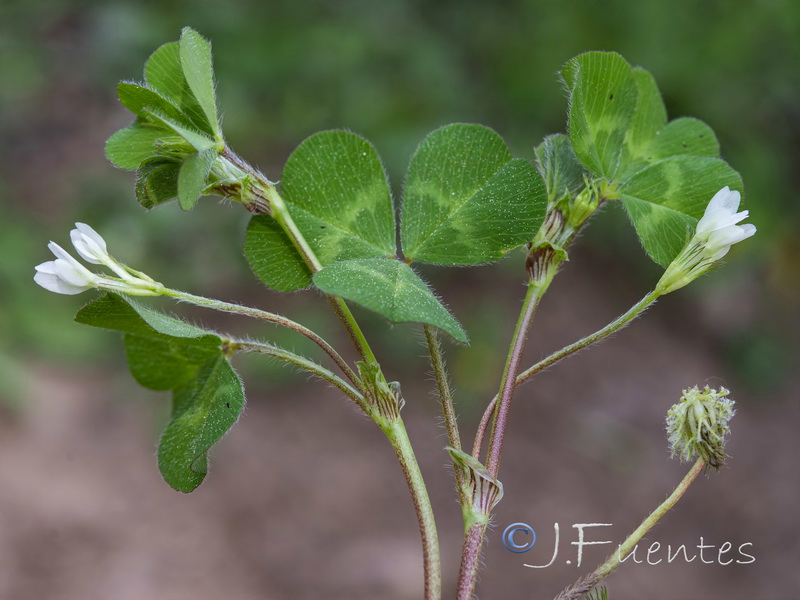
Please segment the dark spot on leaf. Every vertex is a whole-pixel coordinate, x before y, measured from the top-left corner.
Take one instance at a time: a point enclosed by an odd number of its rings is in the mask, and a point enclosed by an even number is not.
[[[324,226],[320,226],[320,229],[324,229],[327,227],[323,225]]]
[[[686,148],[688,146],[687,143],[683,142],[685,143],[682,143],[683,148]]]
[[[614,98],[614,94],[612,94],[614,93],[610,94],[608,99],[611,100],[615,99]]]
[[[226,402],[226,406],[227,408],[231,408],[231,406],[229,402]]]
[[[698,137],[701,139],[703,139],[705,136],[706,135],[702,134]]]

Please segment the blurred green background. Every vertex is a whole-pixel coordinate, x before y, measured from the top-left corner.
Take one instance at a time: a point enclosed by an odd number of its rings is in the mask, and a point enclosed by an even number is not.
[[[109,240],[113,255],[175,288],[286,311],[336,337],[338,331],[312,294],[272,295],[253,283],[239,250],[247,214],[208,198],[189,216],[173,205],[145,213],[133,199],[133,174],[114,169],[102,156],[105,139],[132,119],[115,99],[118,80],[140,80],[145,59],[158,45],[177,39],[181,27],[191,25],[212,41],[224,132],[233,149],[276,180],[285,158],[302,139],[318,130],[344,127],[364,135],[378,147],[398,193],[409,156],[426,132],[452,121],[480,122],[501,132],[517,155],[529,158],[544,135],[565,130],[566,101],[555,73],[567,59],[586,50],[614,50],[654,73],[672,118],[689,114],[710,123],[720,139],[723,157],[744,176],[747,207],[759,234],[730,253],[727,266],[664,303],[671,323],[683,323],[686,340],[720,361],[731,385],[759,403],[795,402],[800,326],[800,202],[800,4],[794,0],[756,0],[752,2],[596,0],[555,2],[458,0],[392,0],[176,2],[4,0],[0,6],[0,377],[0,416],[21,413],[43,369],[90,374],[113,372],[126,377],[118,338],[71,323],[72,314],[89,298],[51,295],[33,284],[33,266],[50,258],[45,246],[50,238],[65,246],[72,222],[87,221]],[[467,417],[475,417],[473,403],[494,388],[522,266],[518,256],[492,268],[424,271],[470,331],[473,348],[451,350],[450,363]],[[577,268],[601,290],[611,282],[645,293],[657,278],[622,213],[611,206],[595,219],[575,253],[587,266]],[[392,329],[361,312],[377,345],[391,342],[390,369],[401,379],[425,369],[419,338],[406,326]],[[290,389],[305,379],[275,366],[243,364],[250,393]],[[508,312],[495,310],[494,276],[506,281]],[[218,321],[236,332],[238,320]]]
[[[304,137],[320,129],[346,127],[365,136],[378,146],[398,192],[407,161],[416,144],[430,130],[449,121],[481,122],[498,130],[518,154],[529,158],[543,135],[564,130],[565,100],[555,73],[570,56],[591,49],[615,50],[655,74],[672,117],[690,115],[706,120],[719,135],[724,158],[743,174],[751,216],[760,233],[744,250],[737,249],[725,270],[687,293],[705,295],[704,287],[717,290],[713,297],[755,295],[758,308],[739,315],[718,332],[719,345],[746,386],[777,390],[796,363],[787,356],[797,335],[800,244],[796,234],[800,205],[796,200],[800,146],[800,5],[790,0],[763,0],[749,3],[594,1],[555,3],[525,1],[428,3],[420,1],[262,2],[76,2],[6,0],[2,6],[0,46],[0,185],[3,294],[0,321],[3,372],[14,377],[9,363],[30,352],[80,362],[107,354],[99,334],[74,327],[66,317],[77,304],[50,296],[30,284],[31,267],[49,257],[43,246],[48,239],[64,242],[71,222],[85,219],[114,241],[115,254],[175,286],[228,288],[247,284],[247,272],[230,240],[241,232],[244,214],[217,210],[212,199],[189,217],[172,206],[145,215],[133,201],[132,174],[117,171],[103,159],[103,141],[131,118],[115,100],[114,87],[120,79],[139,80],[145,58],[160,44],[177,38],[181,26],[191,25],[213,41],[225,135],[238,152],[276,179],[286,156]],[[593,224],[590,238],[619,268],[651,282],[653,275],[621,213],[610,209]]]

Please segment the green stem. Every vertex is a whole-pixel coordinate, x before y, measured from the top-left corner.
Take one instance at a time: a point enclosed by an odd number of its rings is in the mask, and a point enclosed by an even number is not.
[[[380,426],[392,444],[407,480],[417,515],[423,544],[425,581],[425,600],[439,600],[441,596],[441,570],[438,539],[433,513],[426,487],[403,423],[399,418],[388,420],[375,415],[371,407],[367,407],[367,411]],[[272,215],[281,226],[301,255],[312,274],[318,272],[322,266],[292,218],[285,203],[272,182],[232,153],[226,149],[227,155],[235,161],[237,166],[247,172],[254,180],[258,195],[267,201],[264,211]],[[378,364],[376,357],[345,301],[336,296],[325,295],[346,330],[361,358],[367,363]],[[381,370],[378,376],[386,382]]]
[[[199,306],[216,310],[252,317],[285,327],[303,335],[319,346],[333,361],[342,371],[349,380],[357,386],[359,385],[359,380],[343,358],[329,343],[316,333],[302,325],[283,316],[258,309],[199,296],[176,290],[164,288],[163,294],[167,296]]]
[[[294,353],[263,342],[253,342],[236,341],[229,343],[232,351],[244,351],[255,352],[273,357],[294,365],[305,370],[330,383],[350,397],[361,409],[368,413],[368,408],[362,394],[332,372],[313,361]]]
[[[660,294],[655,291],[651,291],[625,313],[601,329],[555,352],[517,376],[516,385],[520,385],[525,382],[538,372],[552,365],[560,360],[585,348],[605,338],[626,326],[656,301]]]
[[[261,183],[268,184],[265,190],[265,195],[269,199],[273,216],[287,234],[306,263],[312,274],[321,270],[322,266],[292,218],[284,201],[274,186],[265,181]],[[353,315],[343,299],[327,294],[326,297],[345,328],[355,347],[365,362],[377,363],[377,359]]]
[[[457,450],[461,450],[461,443],[455,411],[444,359],[439,338],[435,329],[429,325],[422,325],[425,335],[429,351],[431,365],[436,379],[439,397],[448,438],[449,446]],[[454,463],[454,471],[462,506],[466,500],[464,485],[464,475],[462,469]]]
[[[416,513],[422,540],[424,572],[424,600],[441,600],[441,568],[438,535],[433,511],[424,481],[403,421],[399,418],[394,420],[384,422],[379,424],[392,445],[402,469],[409,488]]]
[[[628,554],[632,551],[642,538],[660,519],[666,513],[678,502],[706,465],[703,459],[697,459],[694,465],[668,498],[655,509],[639,526],[635,531],[628,536],[615,553],[610,556],[604,564],[597,568],[594,572],[578,581],[558,595],[555,600],[576,600],[582,597],[596,586],[619,566]]]
[[[525,383],[538,373],[563,359],[589,346],[602,340],[623,328],[640,315],[651,305],[656,301],[660,294],[655,291],[651,291],[625,313],[601,329],[553,353],[518,375],[515,382],[515,387]],[[473,455],[477,456],[476,452],[480,451],[488,424],[494,413],[498,398],[496,395],[486,409],[479,425],[473,448]]]

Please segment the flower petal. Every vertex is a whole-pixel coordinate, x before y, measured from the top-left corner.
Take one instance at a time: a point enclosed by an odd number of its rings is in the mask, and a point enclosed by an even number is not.
[[[75,249],[82,258],[88,262],[94,264],[103,264],[106,256],[99,246],[92,240],[83,236],[78,230],[73,229],[70,234],[73,245]]]
[[[715,250],[724,246],[730,246],[743,240],[754,234],[743,226],[733,225],[732,226],[720,229],[711,234],[707,243],[707,248],[713,252]]]
[[[104,254],[108,254],[106,243],[103,237],[87,224],[76,222],[76,229],[83,235],[94,242],[101,249]]]
[[[93,279],[92,277],[88,277],[81,270],[77,269],[70,263],[61,259],[57,259],[54,262],[55,275],[71,285],[79,287],[87,286],[92,288]]]
[[[726,185],[716,193],[709,202],[705,212],[706,216],[709,212],[724,211],[730,213],[735,213],[738,209],[741,199],[741,195],[738,191],[732,190]]]
[[[76,223],[76,229],[71,230],[70,235],[71,240],[76,250],[81,257],[88,262],[95,264],[107,264],[110,259],[107,250],[106,242],[99,234],[86,224],[80,223]]]
[[[75,295],[87,290],[89,287],[74,286],[66,282],[56,275],[45,270],[37,268],[37,272],[34,276],[34,281],[43,288],[49,291],[61,294],[70,295]]]

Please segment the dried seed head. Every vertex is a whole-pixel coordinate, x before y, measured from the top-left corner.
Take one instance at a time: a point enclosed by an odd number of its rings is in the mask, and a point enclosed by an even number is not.
[[[731,393],[727,389],[721,388],[717,391],[706,386],[702,391],[697,386],[684,391],[680,401],[668,411],[667,422],[667,429],[673,457],[677,455],[684,461],[691,461],[698,457],[702,458],[708,466],[719,469],[727,457],[724,451],[726,438],[730,432],[729,423],[734,414],[734,402],[726,397]]]

